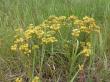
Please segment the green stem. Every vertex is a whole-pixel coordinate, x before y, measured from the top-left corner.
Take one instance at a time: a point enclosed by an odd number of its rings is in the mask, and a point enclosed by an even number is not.
[[[32,66],[32,80],[34,77],[35,66],[36,54],[36,53],[34,49],[34,53]]]
[[[51,49],[51,54],[52,56],[54,51],[53,50],[53,44],[52,42]]]
[[[42,75],[42,68],[44,59],[45,53],[45,45],[42,45],[42,53],[40,66],[40,75]]]
[[[73,77],[70,82],[74,82],[75,79],[79,72],[79,70],[78,70]]]

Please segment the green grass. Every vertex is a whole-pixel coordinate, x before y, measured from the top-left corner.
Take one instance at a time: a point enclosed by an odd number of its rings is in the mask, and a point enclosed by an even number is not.
[[[100,46],[97,37],[93,37],[93,43],[96,48],[94,49],[95,55],[91,57],[90,66],[91,64],[94,68],[96,64],[99,65],[95,75],[99,80],[103,79],[104,80],[99,82],[109,82],[110,80],[110,67],[109,69],[110,61],[110,55],[109,57],[110,49],[110,41],[109,43],[110,37],[109,39],[110,31],[110,22],[109,24],[110,18],[110,0],[0,0],[0,36],[1,40],[0,55],[0,82],[12,82],[17,76],[22,75],[23,72],[31,70],[28,67],[28,69],[23,66],[24,64],[24,59],[20,59],[22,58],[11,51],[10,52],[10,47],[12,43],[14,38],[12,37],[15,35],[15,31],[14,31],[17,27],[21,27],[25,28],[30,24],[38,25],[39,24],[45,19],[49,17],[50,15],[63,16],[67,16],[74,15],[79,17],[80,18],[84,17],[85,16],[90,16],[96,19],[97,23],[101,26],[101,32],[99,40],[100,40]],[[91,78],[90,79],[89,77],[88,82],[94,82],[90,80],[92,79]],[[59,64],[64,65],[64,62],[60,62]],[[25,68],[22,70],[21,66]],[[70,78],[69,79],[74,76],[72,76],[70,74]],[[46,68],[45,71],[48,71]],[[58,74],[58,70],[56,73]],[[92,74],[95,74],[93,73],[89,72]],[[25,62],[28,63],[26,60]],[[72,69],[71,73],[73,71]],[[89,75],[90,77],[91,77],[91,75]]]

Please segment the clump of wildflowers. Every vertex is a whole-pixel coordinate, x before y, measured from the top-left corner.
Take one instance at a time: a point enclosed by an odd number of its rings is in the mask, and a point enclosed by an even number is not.
[[[23,53],[24,54],[28,54],[26,55],[32,54],[33,50],[35,50],[39,48],[39,53],[47,54],[51,55],[51,51],[53,55],[54,50],[53,46],[54,47],[59,49],[54,49],[59,53],[58,55],[63,53],[63,55],[70,55],[67,57],[72,57],[71,55],[75,54],[77,58],[78,57],[79,57],[81,53],[81,59],[85,59],[83,60],[80,61],[84,63],[81,65],[79,65],[79,70],[81,73],[81,78],[83,74],[84,76],[84,64],[86,60],[89,56],[91,56],[92,43],[90,41],[90,35],[95,32],[95,33],[99,33],[100,32],[100,28],[96,23],[95,19],[86,16],[81,19],[75,16],[68,16],[70,17],[62,16],[58,16],[60,17],[54,16],[50,16],[50,17],[43,21],[41,24],[37,25],[30,24],[27,28],[26,30],[20,28],[14,31],[16,31],[15,39],[12,46],[11,45],[11,50]],[[39,82],[39,77],[36,76],[33,80],[32,82]],[[21,79],[17,78],[16,82],[21,82]],[[50,50],[45,51],[44,49],[44,45],[46,49],[48,49]],[[84,36],[84,37],[82,36],[83,34]],[[50,52],[47,51],[51,50],[50,51]],[[51,49],[49,48],[53,48]],[[41,49],[41,53],[40,51]]]
[[[11,50],[16,51],[20,51],[24,53],[25,54],[29,54],[31,53],[31,49],[34,49],[32,48],[35,44],[36,46],[37,44],[37,48],[39,48],[38,46],[44,44],[48,44],[53,43],[58,41],[58,37],[56,37],[56,33],[57,35],[59,31],[60,32],[61,29],[63,29],[63,27],[68,26],[68,30],[71,26],[72,28],[72,30],[70,34],[72,34],[72,36],[77,38],[80,37],[81,32],[82,33],[86,33],[86,35],[87,35],[93,32],[100,32],[100,28],[97,24],[96,26],[96,21],[92,18],[85,16],[82,20],[75,16],[71,16],[67,17],[63,16],[55,17],[57,16],[50,16],[50,17],[39,25],[35,26],[32,24],[29,25],[27,29],[28,30],[22,30],[24,29],[20,28],[16,30],[17,34],[15,37],[15,39],[14,43],[11,47]],[[82,52],[82,53],[86,55],[84,56],[89,56],[90,52],[91,52],[90,47],[84,46]],[[34,39],[36,39],[33,41],[36,41],[36,42],[31,41]],[[37,41],[40,41],[40,43],[36,43],[38,42]]]

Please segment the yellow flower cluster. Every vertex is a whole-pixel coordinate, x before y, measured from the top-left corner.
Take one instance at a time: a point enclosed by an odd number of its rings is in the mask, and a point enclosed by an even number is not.
[[[23,78],[16,78],[15,82],[23,82],[22,79]]]
[[[27,30],[23,33],[26,39],[31,39],[32,38],[32,34],[34,34],[34,28],[32,24],[31,23]]]
[[[50,29],[56,31],[58,31],[61,27],[62,25],[66,25],[65,24],[66,17],[64,16],[60,16],[58,17],[54,16],[50,16],[47,21],[49,22],[47,22],[48,24]]]
[[[79,29],[76,29],[72,30],[72,35],[76,37],[78,37],[80,33],[80,30]]]
[[[82,65],[79,64],[79,70],[82,71],[84,68],[84,64],[80,64]]]
[[[91,52],[91,49],[89,49],[86,47],[85,46],[82,52],[85,56],[89,56]]]
[[[56,32],[60,29],[61,26],[60,26],[65,18],[66,17],[61,16],[61,17],[50,16],[49,18],[39,25],[37,26],[32,25],[34,24],[30,24],[28,28],[25,31],[21,28],[15,30],[17,34],[15,37],[15,39],[14,43],[11,47],[11,50],[16,51],[21,51],[25,54],[29,54],[31,53],[31,49],[34,49],[35,47],[34,45],[37,45],[36,49],[37,47],[38,49],[38,46],[44,43],[45,44],[47,44],[57,42],[57,40],[55,36],[54,36]],[[35,43],[33,43],[31,44],[32,39],[36,39],[36,41]],[[37,44],[38,43],[36,43],[37,41],[41,42]],[[34,46],[34,48],[32,47]]]
[[[43,37],[42,39],[42,43],[46,43],[45,44],[56,42],[58,40],[54,37],[50,36],[51,37]]]
[[[17,49],[17,44],[15,44],[11,46],[11,50],[16,51]]]
[[[32,81],[33,82],[39,82],[40,78],[37,76],[36,75]]]
[[[25,53],[23,54],[27,54],[31,53],[31,50],[29,48],[29,44],[26,43],[21,45],[20,44],[19,49],[21,51]]]
[[[68,20],[75,22],[74,21],[78,19],[78,17],[74,16],[70,16],[69,15]]]
[[[85,57],[86,57],[90,56],[91,52],[91,43],[90,42],[84,43],[86,42],[82,43],[83,50],[82,51],[82,55],[83,53]]]
[[[11,50],[16,51],[20,51],[24,53],[24,54],[28,54],[32,52],[31,51],[29,48],[29,44],[26,42],[25,42],[23,38],[18,38],[13,42],[15,43],[11,46]]]
[[[92,32],[100,32],[100,27],[96,25],[96,23],[94,19],[86,16],[81,20],[77,18],[74,22],[75,27],[73,28],[72,33],[73,36],[78,37],[82,31],[83,32],[88,33],[88,34]]]
[[[74,26],[72,32],[72,36],[75,37],[79,37],[81,33],[82,33],[88,36],[87,38],[86,36],[84,41],[87,41],[85,42],[80,41],[80,42],[85,44],[82,46],[83,48],[82,52],[84,55],[84,56],[88,57],[86,56],[90,56],[91,52],[91,43],[90,42],[86,42],[88,41],[88,37],[91,36],[89,34],[93,32],[99,33],[100,32],[100,28],[96,23],[96,22],[93,18],[85,16],[85,18],[84,16],[82,20],[81,20],[77,18],[74,20]]]
[[[24,32],[22,28],[20,28],[16,30],[17,34],[16,36],[15,34],[15,39],[14,43],[11,47],[11,50],[14,51],[20,51],[25,54],[30,54],[31,53],[31,49],[29,49],[29,45],[27,40],[26,39],[23,35],[23,31]]]

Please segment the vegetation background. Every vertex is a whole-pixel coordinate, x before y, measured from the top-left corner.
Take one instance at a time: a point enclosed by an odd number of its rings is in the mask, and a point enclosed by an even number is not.
[[[101,26],[101,33],[102,31],[100,42],[101,42],[100,46],[98,46],[97,50],[98,50],[96,55],[93,57],[97,58],[97,60],[98,70],[96,74],[98,79],[101,79],[102,82],[110,82],[110,36],[110,0],[0,0],[0,82],[10,82],[18,76],[20,75],[22,70],[20,72],[19,70],[23,66],[20,66],[24,64],[22,62],[26,60],[21,59],[16,55],[14,55],[14,53],[10,51],[10,46],[12,45],[13,39],[15,32],[14,30],[18,27],[24,27],[24,29],[30,24],[38,25],[39,24],[45,19],[49,17],[50,15],[63,16],[67,16],[74,15],[79,17],[80,18],[84,17],[85,16],[90,16],[96,19],[97,23]],[[94,43],[98,45],[97,38],[94,38]],[[88,82],[93,82],[89,80]],[[93,61],[92,64],[94,64]],[[101,52],[98,52],[99,51]]]

